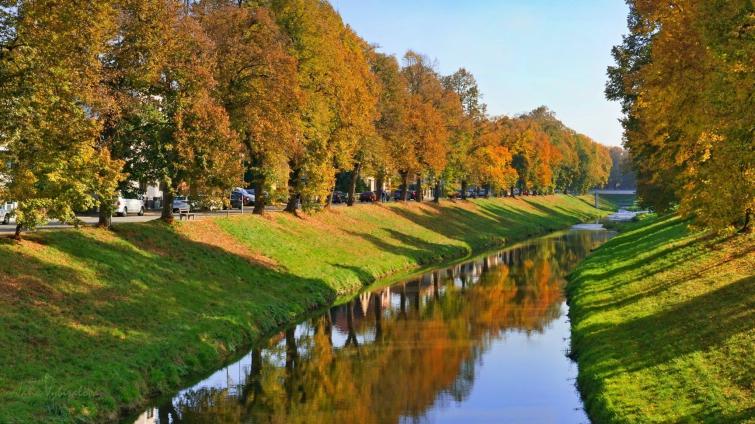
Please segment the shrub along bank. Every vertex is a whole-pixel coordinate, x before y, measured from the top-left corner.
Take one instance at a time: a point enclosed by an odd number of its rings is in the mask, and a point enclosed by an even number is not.
[[[148,397],[176,389],[189,378],[210,370],[256,338],[332,301],[339,294],[351,293],[382,276],[460,257],[478,251],[564,227],[602,213],[591,206],[591,197],[548,196],[513,199],[482,199],[468,202],[344,207],[301,218],[277,212],[265,217],[247,215],[180,223],[170,226],[159,223],[117,225],[112,232],[94,229],[59,231],[29,234],[23,242],[3,241],[0,245],[0,415],[0,422],[102,421],[115,418],[118,413],[141,406]]]
[[[636,224],[602,246],[572,273],[568,287],[572,328],[572,349],[579,365],[578,383],[588,412],[594,422],[612,423],[688,422],[735,423],[755,421],[755,302],[755,235],[720,236],[687,228],[688,222],[675,217],[650,218]]]

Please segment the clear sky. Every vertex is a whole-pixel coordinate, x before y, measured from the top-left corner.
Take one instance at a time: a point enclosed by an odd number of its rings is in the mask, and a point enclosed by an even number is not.
[[[546,104],[566,125],[606,145],[621,145],[620,109],[618,103],[606,101],[603,94],[606,77],[606,67],[612,63],[610,48],[621,41],[621,35],[626,32],[627,7],[623,0],[330,0],[348,24],[366,41],[380,45],[382,51],[400,56],[408,49],[413,49],[436,60],[441,74],[448,74],[463,66],[476,76],[491,114],[516,115]]]

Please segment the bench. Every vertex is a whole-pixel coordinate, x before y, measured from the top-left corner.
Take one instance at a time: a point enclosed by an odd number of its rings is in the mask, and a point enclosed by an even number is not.
[[[186,220],[193,219],[195,219],[195,213],[191,212],[188,210],[180,210],[178,214],[179,214],[179,220],[184,220],[182,219],[186,218]]]

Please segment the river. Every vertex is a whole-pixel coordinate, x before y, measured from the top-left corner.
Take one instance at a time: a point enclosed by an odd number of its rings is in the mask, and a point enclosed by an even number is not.
[[[236,361],[197,383],[152,406],[130,422],[140,423],[367,423],[461,422],[588,423],[575,384],[577,366],[567,357],[570,331],[564,294],[565,276],[593,249],[612,236],[608,231],[570,230],[531,240],[463,263],[430,271],[405,281],[369,291],[270,337]]]

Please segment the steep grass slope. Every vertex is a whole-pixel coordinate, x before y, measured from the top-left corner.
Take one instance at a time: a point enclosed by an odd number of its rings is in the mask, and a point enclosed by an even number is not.
[[[381,276],[454,258],[585,220],[599,212],[590,206],[589,199],[564,196],[519,199],[495,199],[453,203],[347,207],[302,218],[276,212],[265,218],[248,215],[168,225],[157,223],[119,225],[111,232],[93,229],[32,233],[21,244],[5,240],[0,245],[0,402],[0,423],[100,421],[114,418],[120,411],[141,405],[148,396],[175,389],[192,376],[209,371],[255,338],[332,301],[337,295],[352,292]]]
[[[687,230],[687,223],[673,216],[648,220],[612,239],[584,261],[570,277],[569,292],[573,352],[579,364],[578,382],[589,414],[595,422],[609,423],[691,422],[730,423],[755,422],[755,235],[720,236]]]

